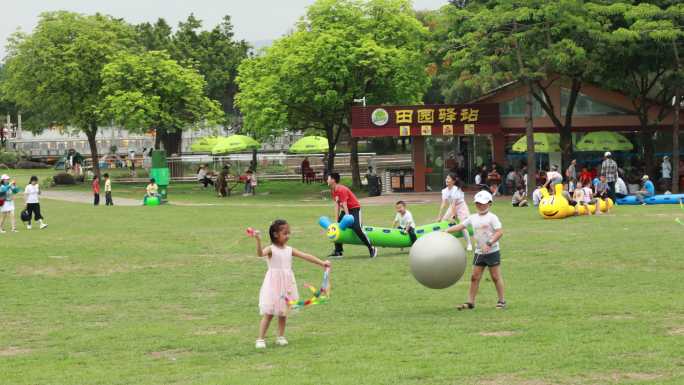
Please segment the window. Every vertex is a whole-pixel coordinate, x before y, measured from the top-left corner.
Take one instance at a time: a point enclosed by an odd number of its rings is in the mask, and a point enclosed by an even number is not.
[[[624,115],[629,114],[631,112],[599,102],[584,94],[579,93],[575,106],[574,115]],[[570,97],[570,90],[563,88],[561,91],[561,105],[563,114],[566,110]]]
[[[526,96],[520,96],[516,98],[499,104],[500,108],[500,117],[525,117],[525,112]],[[537,100],[533,100],[533,116],[538,117],[543,116],[544,112],[540,104]]]

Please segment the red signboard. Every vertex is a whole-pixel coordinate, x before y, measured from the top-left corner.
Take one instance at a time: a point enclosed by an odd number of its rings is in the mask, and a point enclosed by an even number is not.
[[[403,106],[369,106],[365,107],[357,106],[352,107],[351,116],[351,132],[353,137],[390,137],[413,136],[445,136],[483,134],[494,133],[500,130],[499,108],[498,104],[470,104],[466,105],[425,105]]]

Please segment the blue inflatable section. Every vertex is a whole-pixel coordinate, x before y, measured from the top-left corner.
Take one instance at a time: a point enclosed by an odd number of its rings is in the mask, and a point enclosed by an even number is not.
[[[647,204],[679,204],[681,200],[684,201],[684,194],[664,194],[645,198],[644,201]],[[635,196],[631,195],[624,198],[619,199],[615,200],[618,205],[636,205],[640,203]]]

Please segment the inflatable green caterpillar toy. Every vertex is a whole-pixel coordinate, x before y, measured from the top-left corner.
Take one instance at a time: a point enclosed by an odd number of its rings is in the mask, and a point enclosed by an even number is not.
[[[401,229],[387,228],[368,226],[363,226],[363,231],[368,237],[373,246],[392,248],[406,248],[411,246],[411,241],[407,232]],[[324,216],[319,218],[319,225],[326,230],[326,234],[329,240],[336,243],[362,245],[361,241],[351,228],[354,222],[354,217],[350,215],[345,215],[339,223],[333,223],[329,218]],[[441,221],[443,222],[434,223],[416,227],[415,232],[417,239],[429,233],[439,231],[445,230],[453,224],[448,221]],[[461,237],[463,232],[451,233],[455,237]],[[471,226],[467,229],[472,236],[473,230]]]

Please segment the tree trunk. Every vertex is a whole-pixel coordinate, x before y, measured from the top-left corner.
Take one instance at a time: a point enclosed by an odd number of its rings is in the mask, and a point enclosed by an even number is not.
[[[250,167],[254,173],[255,172],[257,171],[258,162],[257,157],[257,149],[254,149],[252,152],[252,156],[251,167]]]
[[[653,140],[652,133],[648,124],[647,123],[644,125],[642,125],[640,135],[641,140],[644,151],[643,159],[644,161],[645,173],[652,177],[655,163],[654,160]]]
[[[100,177],[99,160],[99,156],[97,146],[96,136],[97,134],[98,128],[96,124],[91,124],[89,128],[85,130],[91,153],[91,158],[94,176],[95,174],[99,179]]]
[[[177,131],[169,132],[165,130],[162,130],[162,142],[167,155],[170,156],[181,153],[182,135],[182,131]]]
[[[562,153],[561,164],[561,170],[565,170],[569,166],[573,156],[572,129],[572,119],[574,112],[576,102],[578,98],[581,87],[581,81],[575,78],[572,78],[571,92],[565,114],[565,121],[562,127],[560,127],[560,144]]]
[[[356,189],[360,189],[361,185],[360,171],[359,169],[358,146],[358,138],[351,138],[350,141],[351,152],[350,157],[350,163],[352,174],[352,187]]]
[[[533,98],[532,94],[533,90],[532,83],[528,81],[528,92],[526,96],[525,111],[526,134],[527,146],[527,196],[530,201],[536,188],[536,173],[537,175],[534,143],[533,106]],[[534,207],[532,204],[530,207]]]
[[[679,161],[680,157],[679,140],[679,118],[681,103],[681,97],[680,95],[681,89],[679,85],[679,79],[677,79],[678,82],[675,88],[675,92],[673,124],[673,134],[672,138],[673,142],[672,161],[672,187],[671,191],[675,194],[679,193]],[[676,40],[673,44],[676,62],[676,66],[678,74],[681,72],[681,65]]]

